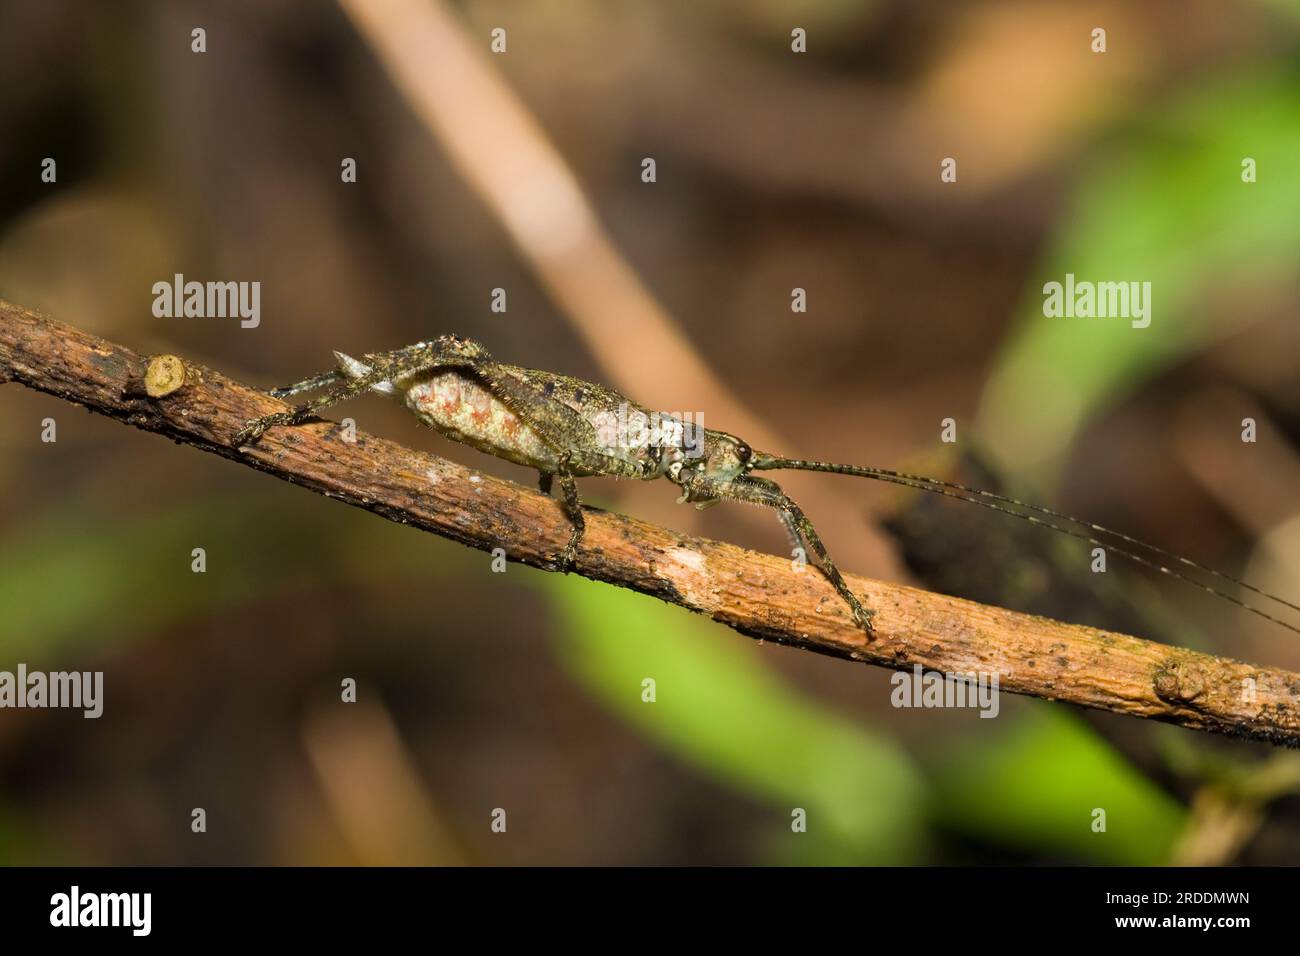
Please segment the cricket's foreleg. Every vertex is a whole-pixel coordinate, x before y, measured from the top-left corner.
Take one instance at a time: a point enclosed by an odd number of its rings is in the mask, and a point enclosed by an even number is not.
[[[849,588],[814,529],[811,523],[793,503],[789,502],[786,510],[787,520],[791,525],[798,528],[803,537],[817,554],[819,567],[829,581],[849,606],[858,625],[864,628],[870,635],[874,636],[874,627],[872,622],[875,612],[864,607],[856,596]]]
[[[816,532],[812,524],[794,502],[785,497],[785,503],[780,509],[787,527],[795,528],[802,537],[816,554],[818,566],[827,579],[850,607],[855,621],[871,635],[875,636],[872,622],[875,612],[864,607],[856,596],[849,588]]]
[[[538,486],[541,493],[548,496],[551,494],[554,475],[547,472],[539,472],[538,482]]]
[[[796,541],[805,543],[816,557],[816,564],[832,586],[848,605],[856,623],[867,631],[869,639],[875,636],[872,622],[875,612],[865,608],[848,586],[811,523],[794,501],[787,496],[775,482],[754,475],[729,482],[721,491],[724,497],[768,506],[777,510],[784,525]]]
[[[576,563],[578,545],[585,531],[585,523],[575,478],[569,470],[568,455],[563,455],[560,461],[560,469],[558,473],[562,495],[561,499],[564,511],[572,526],[570,538],[559,559],[559,570],[566,571]],[[546,489],[549,493],[549,479]]]

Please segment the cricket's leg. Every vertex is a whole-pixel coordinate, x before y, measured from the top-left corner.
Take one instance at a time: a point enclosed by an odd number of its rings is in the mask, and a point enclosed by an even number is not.
[[[585,521],[575,479],[569,469],[568,455],[563,455],[560,460],[560,469],[558,473],[562,495],[561,499],[564,511],[572,526],[571,536],[559,559],[559,570],[566,571],[575,564],[578,545],[585,531]]]
[[[874,637],[873,617],[875,612],[865,608],[848,587],[811,523],[797,505],[771,480],[750,475],[730,482],[721,491],[724,497],[768,506],[775,509],[796,541],[802,540],[816,556],[819,569],[848,605],[857,624],[865,629],[870,639]]]
[[[542,494],[549,496],[551,493],[554,475],[547,472],[539,472],[538,487]]]
[[[248,421],[232,440],[232,446],[237,448],[260,438],[268,428],[278,425],[297,425],[312,417],[317,411],[367,391],[375,384],[386,380],[388,369],[375,369],[362,377],[335,383],[319,397],[299,405],[288,411],[275,413]]]
[[[318,390],[342,381],[344,377],[342,373],[336,369],[310,378],[292,385],[279,387],[269,390],[269,394],[277,398],[282,399],[306,392]]]
[[[448,336],[431,343],[423,343],[391,352],[365,356],[369,367],[365,373],[353,376],[343,374],[341,370],[322,374],[287,388],[286,395],[330,385],[323,394],[286,412],[279,412],[248,421],[232,441],[232,446],[238,447],[258,439],[268,428],[279,425],[297,425],[312,417],[317,411],[353,397],[397,376],[414,374],[443,367],[473,368],[480,354],[487,355],[478,344]]]

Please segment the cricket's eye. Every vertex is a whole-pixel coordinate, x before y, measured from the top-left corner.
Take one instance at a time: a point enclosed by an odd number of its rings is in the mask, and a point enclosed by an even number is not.
[[[736,447],[735,453],[742,464],[748,462],[752,455],[752,449],[746,444],[742,443]]]
[[[682,463],[679,461],[674,461],[669,465],[668,470],[670,477],[674,480],[679,479],[682,468]]]

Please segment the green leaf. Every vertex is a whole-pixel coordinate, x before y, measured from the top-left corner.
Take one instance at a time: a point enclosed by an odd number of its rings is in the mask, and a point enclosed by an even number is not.
[[[997,740],[959,748],[948,746],[934,755],[938,812],[949,826],[1000,846],[1017,847],[1038,856],[1062,855],[1109,865],[1164,865],[1186,822],[1186,811],[1181,803],[1149,781],[1091,729],[1056,703],[1036,705],[1000,732]],[[1105,832],[1093,831],[1094,812],[1105,811]]]
[[[766,666],[763,656],[785,651],[758,647],[706,619],[645,596],[580,579],[547,575],[537,583],[554,601],[558,611],[557,654],[578,681],[609,708],[692,765],[772,806],[773,847],[786,856],[812,861],[779,832],[822,849],[842,845],[833,862],[907,862],[922,849],[923,786],[907,754],[888,737],[865,730],[789,686]],[[807,810],[808,835],[791,834],[792,809]],[[655,703],[642,702],[643,679],[655,680]]]

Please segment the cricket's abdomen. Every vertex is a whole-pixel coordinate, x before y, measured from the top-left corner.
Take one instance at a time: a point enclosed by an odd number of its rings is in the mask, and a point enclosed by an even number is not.
[[[451,440],[468,445],[486,453],[526,466],[553,473],[558,469],[558,456],[531,427],[491,394],[478,380],[456,371],[446,371],[424,378],[405,389],[404,400],[409,409],[425,424]]]

